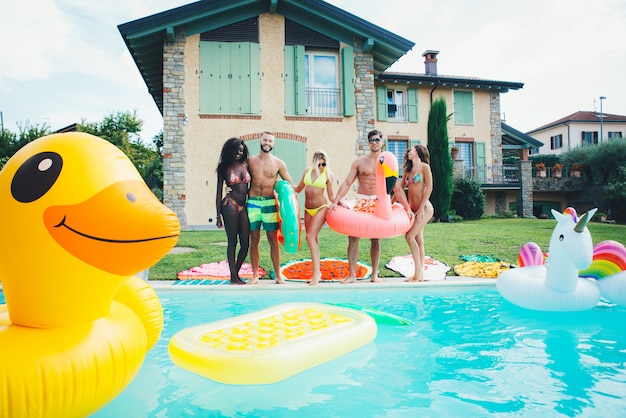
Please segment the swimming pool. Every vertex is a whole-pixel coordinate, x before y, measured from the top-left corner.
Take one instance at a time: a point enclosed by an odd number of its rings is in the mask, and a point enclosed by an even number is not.
[[[148,355],[139,375],[120,396],[94,416],[99,417],[139,417],[228,416],[253,417],[326,416],[330,417],[481,416],[524,416],[623,415],[626,392],[626,309],[604,303],[589,311],[578,313],[541,313],[524,310],[505,302],[493,287],[373,289],[332,289],[324,288],[299,291],[159,291],[164,309],[166,324],[160,341]],[[379,325],[375,341],[347,355],[272,385],[238,386],[219,384],[174,366],[167,353],[167,344],[172,335],[183,328],[264,308],[287,301],[305,301],[358,304],[384,310],[415,321],[413,326]]]

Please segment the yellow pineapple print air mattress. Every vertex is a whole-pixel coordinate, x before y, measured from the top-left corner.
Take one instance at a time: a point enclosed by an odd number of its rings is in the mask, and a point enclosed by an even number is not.
[[[169,354],[174,363],[180,367],[221,383],[234,384],[266,384],[280,381],[313,367],[341,356],[372,341],[376,337],[377,329],[374,319],[365,313],[343,307],[318,303],[286,303],[247,314],[185,329],[175,334],[169,342]]]

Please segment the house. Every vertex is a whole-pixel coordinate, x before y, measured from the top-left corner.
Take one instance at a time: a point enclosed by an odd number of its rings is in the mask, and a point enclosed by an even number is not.
[[[404,151],[413,144],[426,143],[428,116],[432,99],[443,96],[452,115],[449,126],[450,140],[462,150],[455,170],[478,176],[485,185],[488,214],[516,202],[523,214],[532,214],[532,195],[524,192],[523,179],[530,181],[530,168],[518,170],[513,181],[503,181],[502,159],[503,141],[508,138],[510,146],[519,149],[527,164],[528,150],[539,145],[526,141],[526,135],[507,135],[500,120],[500,94],[523,88],[522,83],[443,75],[437,73],[438,50],[424,51],[425,71],[419,74],[386,72],[390,66],[414,47],[414,43],[345,11],[320,0],[204,0],[119,25],[119,30],[164,120],[164,203],[178,214],[184,229],[206,228],[215,218],[216,168],[221,147],[226,139],[235,136],[245,139],[251,153],[258,153],[261,132],[272,131],[276,138],[275,154],[286,162],[292,179],[297,182],[316,149],[327,151],[338,184],[343,180],[353,159],[367,152],[367,132],[373,129],[381,130],[390,150],[402,161]]]
[[[531,154],[559,154],[572,148],[583,145],[590,145],[616,138],[623,138],[626,134],[626,116],[609,114],[592,111],[579,111],[532,130],[526,133],[546,144],[532,151]]]

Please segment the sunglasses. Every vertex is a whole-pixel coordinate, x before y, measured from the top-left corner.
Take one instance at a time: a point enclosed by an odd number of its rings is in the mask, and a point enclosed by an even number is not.
[[[369,141],[367,142],[381,142],[381,138],[371,138],[367,140]]]
[[[326,167],[327,163],[325,162],[321,163],[320,164],[319,162],[318,167]]]

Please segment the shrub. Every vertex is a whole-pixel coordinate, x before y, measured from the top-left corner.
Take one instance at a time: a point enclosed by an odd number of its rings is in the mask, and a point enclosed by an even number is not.
[[[476,220],[481,218],[485,212],[485,198],[479,182],[474,179],[459,178],[455,179],[454,190],[452,195],[451,208],[464,219],[469,220]]]

